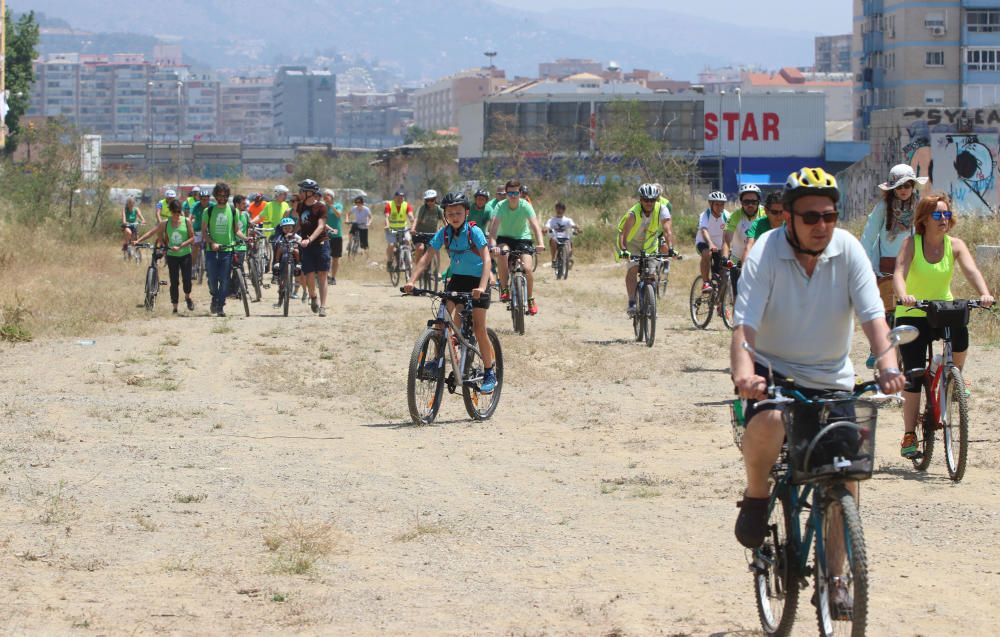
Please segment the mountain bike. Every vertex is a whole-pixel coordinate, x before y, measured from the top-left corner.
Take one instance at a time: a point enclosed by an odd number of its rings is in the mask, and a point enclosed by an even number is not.
[[[407,231],[404,229],[393,231],[395,238],[395,248],[392,260],[389,267],[389,275],[392,286],[398,286],[400,279],[402,273],[403,275],[403,280],[408,282],[412,268],[412,247],[406,237]]]
[[[429,242],[435,233],[413,233],[413,240],[414,244],[421,244],[425,245],[425,250],[431,251],[431,262],[421,275],[419,283],[424,289],[428,289],[437,292],[440,282],[440,258],[438,253],[429,247]]]
[[[123,260],[127,262],[141,263],[142,259],[141,246],[131,241],[122,247]],[[138,237],[139,228],[144,224],[140,223],[130,224],[131,235],[133,239]]]
[[[659,296],[665,294],[668,288],[670,267],[672,259],[682,260],[683,256],[677,253],[671,248],[664,258],[660,260],[656,275],[656,288]]]
[[[197,284],[202,284],[206,273],[206,265],[205,258],[206,246],[202,243],[199,248],[193,252],[193,260],[192,264],[193,276],[196,280]]]
[[[288,317],[291,294],[294,289],[295,277],[302,272],[297,252],[298,248],[297,244],[287,239],[282,235],[277,241],[275,248],[281,247],[281,253],[277,277],[278,281],[278,303],[282,308],[284,316]]]
[[[263,272],[260,265],[263,251],[262,244],[267,243],[263,236],[253,228],[248,236],[246,256],[246,262],[250,287],[253,289],[254,297],[254,302],[260,302],[262,297],[262,288],[265,287]]]
[[[783,416],[786,438],[778,460],[770,472],[772,487],[769,498],[767,535],[762,545],[752,551],[749,569],[753,576],[753,592],[761,625],[766,635],[790,635],[793,626],[799,594],[811,575],[814,579],[814,596],[819,632],[823,636],[844,635],[861,636],[865,633],[869,598],[868,561],[864,535],[854,493],[846,487],[850,482],[868,479],[873,475],[877,404],[860,396],[878,389],[877,381],[857,385],[854,391],[811,392],[809,397],[793,387],[782,387],[792,379],[776,380],[770,362],[744,342],[743,347],[768,368],[768,399],[756,403],[784,405]],[[890,332],[890,348],[917,338],[915,328],[900,327]],[[815,555],[809,564],[810,548]]]
[[[357,227],[352,224],[349,234],[349,239],[347,247],[347,254],[349,258],[355,257],[358,253],[360,249],[360,235]]]
[[[657,253],[648,255],[645,251],[630,257],[630,261],[638,265],[638,277],[636,293],[636,305],[631,317],[636,341],[641,343],[644,339],[647,347],[652,347],[655,340],[657,285],[657,274],[660,268],[660,262],[669,256]]]
[[[936,431],[941,430],[944,447],[945,463],[950,478],[956,482],[961,481],[966,471],[969,439],[968,424],[968,407],[964,381],[961,370],[954,364],[951,333],[952,329],[966,326],[969,321],[969,308],[981,308],[977,300],[957,300],[953,301],[918,301],[914,307],[926,311],[929,327],[943,329],[941,356],[935,356],[932,342],[928,343],[926,367],[919,370],[923,395],[922,406],[916,430],[917,442],[917,455],[911,458],[914,468],[924,472],[930,464],[934,448]]]
[[[161,281],[159,277],[158,266],[158,261],[165,257],[166,251],[163,247],[148,243],[142,243],[140,244],[133,244],[139,247],[153,250],[151,260],[146,272],[144,292],[144,306],[146,310],[151,312],[154,308],[155,300],[161,285],[166,285],[166,281]]]
[[[690,292],[690,316],[696,328],[705,330],[715,312],[720,315],[726,327],[730,329],[734,327],[734,316],[735,298],[732,285],[731,270],[738,267],[730,261],[722,262],[716,251],[712,256],[711,287],[707,290],[703,290],[703,280],[700,275],[696,276],[692,284]]]
[[[514,250],[506,247],[500,252],[508,258],[509,281],[509,293],[510,297],[507,303],[507,307],[511,314],[514,331],[523,336],[525,332],[524,320],[527,310],[528,301],[527,282],[527,277],[520,257],[525,254],[534,255],[536,250],[532,247],[524,250]]]
[[[224,252],[231,251],[231,267],[229,275],[236,284],[235,294],[242,302],[246,317],[250,317],[249,298],[247,287],[246,275],[243,269],[243,265],[246,260],[247,253],[243,253],[244,259],[239,259],[239,253],[232,250],[243,244],[237,244],[221,245],[220,243],[218,250]]]
[[[568,274],[574,264],[572,256],[572,239],[568,237],[559,237],[555,238],[556,243],[555,266],[555,271],[557,279],[564,279],[568,278]]]
[[[474,336],[472,295],[468,293],[442,292],[414,288],[409,295],[436,297],[438,306],[434,311],[435,318],[427,322],[427,327],[416,341],[410,358],[407,382],[407,396],[410,415],[415,424],[427,424],[432,423],[439,411],[444,388],[454,395],[460,387],[468,415],[475,420],[486,420],[492,416],[498,405],[503,384],[503,358],[499,338],[493,330],[488,328],[487,333],[493,348],[497,383],[492,393],[485,394],[480,391],[484,373],[484,365]],[[447,300],[458,304],[462,327],[457,327],[447,309]],[[445,375],[449,362],[451,370]]]

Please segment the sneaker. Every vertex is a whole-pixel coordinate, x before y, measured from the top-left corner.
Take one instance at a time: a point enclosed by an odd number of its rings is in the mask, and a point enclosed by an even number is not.
[[[326,317],[326,308],[322,306],[320,306],[318,311],[318,315],[321,317]]]
[[[630,301],[627,310],[627,314],[630,318],[635,316],[636,312],[636,301]]]
[[[337,281],[335,277],[331,277],[330,281],[328,282],[332,285],[337,285]]]
[[[172,311],[173,314],[177,314],[178,313],[178,309],[177,305],[174,305]]]
[[[480,388],[480,393],[490,394],[495,390],[497,383],[495,368],[495,366],[485,370],[482,382]]]
[[[556,269],[557,265],[557,263],[555,259],[554,258],[551,262],[551,268]]]
[[[186,303],[187,309],[192,312],[195,308],[193,301],[189,298],[187,300],[186,298]]]
[[[502,288],[501,287],[500,294],[500,299],[502,302],[506,302],[510,300],[510,293],[508,289]]]
[[[225,318],[226,316],[225,312],[224,312],[223,308],[219,308],[217,315],[217,316],[221,318]]]
[[[710,282],[704,282],[702,288],[702,292],[708,292],[712,290],[712,286]]]
[[[914,432],[908,432],[904,434],[901,444],[900,453],[902,457],[909,459],[915,458],[918,452],[917,445],[917,439]]]
[[[421,367],[419,376],[421,380],[433,381],[437,380],[440,372],[438,361],[434,360],[423,362]]]
[[[538,306],[534,299],[529,299],[528,304],[527,313],[532,316],[537,315],[539,310]]]
[[[749,549],[756,549],[762,544],[767,534],[768,510],[769,498],[752,498],[745,496],[738,504],[740,511],[735,526],[735,535],[740,544]]]
[[[310,297],[310,307],[313,313],[317,313],[319,310],[319,305],[318,301],[316,297]]]
[[[870,353],[870,354],[866,360],[866,369],[875,369],[876,357],[874,353]]]
[[[283,293],[279,293],[277,302],[272,306],[275,308],[281,308],[283,304]]]
[[[298,299],[298,292],[297,290],[293,290],[290,296],[290,299]]]

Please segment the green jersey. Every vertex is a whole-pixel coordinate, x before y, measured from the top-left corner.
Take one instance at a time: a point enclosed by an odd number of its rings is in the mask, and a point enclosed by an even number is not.
[[[210,241],[220,245],[231,245],[235,243],[236,238],[234,225],[235,211],[228,202],[225,206],[212,206],[206,211],[209,237]],[[221,250],[227,252],[233,250],[231,248]]]
[[[338,202],[331,206],[327,206],[327,214],[326,223],[328,231],[332,238],[342,238],[342,220],[343,214],[341,204]]]
[[[173,227],[172,220],[168,218],[166,222],[165,230],[168,246],[172,248],[180,245],[189,239],[188,226],[188,220],[182,215],[177,227]],[[192,251],[190,244],[179,250],[169,250],[166,256],[180,257],[190,255]]]
[[[132,209],[125,209],[124,212],[127,225],[128,224],[135,224],[137,221],[138,213],[138,209],[133,207]]]
[[[206,207],[205,208],[199,200],[191,210],[191,216],[194,230],[196,233],[200,233],[202,229],[202,220]]]
[[[250,211],[238,211],[237,216],[240,226],[240,230],[245,236],[248,232],[251,219]],[[241,241],[235,250],[239,252],[246,252],[248,249],[247,244]]]
[[[752,225],[750,230],[747,234],[748,237],[754,239],[755,241],[766,232],[772,229],[769,218],[766,217],[758,219]]]
[[[266,226],[273,227],[277,227],[280,222],[287,214],[290,209],[290,205],[286,202],[275,201],[268,202],[261,214],[261,222]]]
[[[493,218],[493,212],[488,203],[481,209],[477,209],[474,204],[470,208],[468,216],[468,220],[474,223],[483,230],[484,234],[489,232],[489,224]]]
[[[530,221],[537,217],[531,204],[521,198],[516,209],[511,209],[509,202],[503,202],[496,205],[493,210],[493,216],[499,217],[500,221],[497,236],[523,240],[533,240]]]

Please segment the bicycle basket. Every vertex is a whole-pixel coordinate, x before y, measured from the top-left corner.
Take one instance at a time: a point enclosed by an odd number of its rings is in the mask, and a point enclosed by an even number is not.
[[[789,405],[784,414],[788,451],[793,483],[798,484],[834,477],[862,480],[871,478],[874,466],[875,433],[876,425],[876,406],[868,401],[847,398],[842,400],[831,400],[814,403],[796,403]]]
[[[931,301],[927,310],[927,319],[930,326],[934,328],[958,328],[966,326],[969,322],[969,309],[966,301]]]

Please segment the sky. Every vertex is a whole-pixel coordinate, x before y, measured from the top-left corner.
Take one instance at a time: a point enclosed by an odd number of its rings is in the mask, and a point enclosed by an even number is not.
[[[728,22],[741,23],[761,29],[779,25],[784,28],[825,35],[850,33],[852,29],[853,2],[846,0],[833,0],[829,2],[803,4],[781,0],[699,0],[695,3],[674,0],[548,0],[493,0],[499,4],[521,9],[547,10],[558,9],[616,7],[623,9],[642,8],[655,8]],[[754,46],[766,46],[766,31],[752,34]],[[669,38],[669,27],[664,27],[664,36]]]

